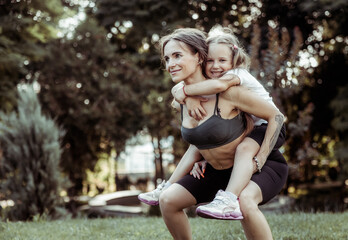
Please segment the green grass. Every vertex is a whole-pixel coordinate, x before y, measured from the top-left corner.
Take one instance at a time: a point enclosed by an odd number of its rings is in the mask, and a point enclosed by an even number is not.
[[[136,239],[172,239],[162,219],[158,217],[135,217],[133,218],[86,219],[75,219],[55,221],[19,222],[0,222],[0,240],[48,240],[52,239],[57,240],[98,240],[121,239],[129,240]],[[343,213],[317,213],[266,214],[273,233],[274,239],[302,239],[307,240],[312,239],[329,240],[348,239],[348,212]],[[190,218],[191,225],[194,239],[202,239],[206,240],[221,239],[245,239],[241,225],[239,221],[224,221],[203,219],[198,218]]]

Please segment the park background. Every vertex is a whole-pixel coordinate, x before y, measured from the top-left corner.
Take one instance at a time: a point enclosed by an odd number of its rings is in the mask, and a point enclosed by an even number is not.
[[[347,58],[348,54],[347,19],[348,2],[344,0],[327,1],[323,0],[240,1],[210,0],[97,0],[8,0],[0,0],[0,182],[1,220],[18,220],[57,219],[84,216],[81,207],[84,197],[91,198],[97,195],[136,189],[142,191],[155,187],[161,179],[167,179],[187,147],[180,137],[180,119],[170,106],[172,98],[170,91],[173,84],[161,65],[159,53],[156,46],[160,37],[179,27],[194,27],[207,31],[217,23],[232,28],[251,57],[251,72],[270,92],[275,102],[286,117],[287,139],[282,151],[290,167],[289,178],[280,195],[291,199],[286,211],[321,212],[342,212],[347,210],[348,162],[348,105]]]

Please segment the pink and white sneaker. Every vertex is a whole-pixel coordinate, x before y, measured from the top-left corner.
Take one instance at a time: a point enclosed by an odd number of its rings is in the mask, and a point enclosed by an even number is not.
[[[223,190],[219,190],[215,197],[213,201],[206,205],[199,206],[196,210],[197,215],[204,218],[222,219],[227,220],[239,220],[243,219],[243,216],[240,210],[240,208],[238,200],[232,200]]]
[[[138,195],[138,199],[142,202],[143,202],[149,205],[159,205],[159,197],[163,190],[167,188],[167,187],[164,180],[162,183],[157,186],[157,188],[152,191],[146,193],[142,193]]]

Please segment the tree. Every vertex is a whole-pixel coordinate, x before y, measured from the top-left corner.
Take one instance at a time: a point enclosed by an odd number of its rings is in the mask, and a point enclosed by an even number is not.
[[[82,184],[86,176],[86,170],[94,168],[100,154],[105,153],[110,155],[113,148],[119,153],[123,150],[126,140],[135,134],[142,126],[143,119],[141,107],[147,93],[143,80],[147,75],[146,70],[140,70],[127,55],[117,54],[118,45],[111,44],[104,29],[98,26],[93,18],[88,18],[77,27],[71,39],[67,38],[58,39],[47,44],[48,53],[43,62],[38,62],[33,68],[33,75],[38,75],[37,80],[42,87],[40,94],[44,109],[52,114],[67,131],[66,135],[63,140],[64,148],[62,167],[74,184],[68,195],[75,195],[80,193],[82,189]]]
[[[167,83],[167,79],[164,74],[155,70],[160,66],[159,60],[154,60],[154,56],[160,59],[155,47],[160,36],[177,27],[197,27],[204,30],[208,30],[217,23],[227,26],[232,27],[236,35],[240,36],[246,46],[257,30],[251,28],[252,24],[256,25],[262,18],[261,11],[262,4],[254,3],[245,3],[241,1],[181,1],[175,4],[171,1],[135,1],[127,2],[105,0],[97,3],[97,17],[101,24],[113,35],[112,41],[123,46],[122,51],[131,53],[137,60],[140,67],[146,66],[153,70],[153,78],[159,82],[149,81],[149,85],[153,90],[145,105],[151,106],[152,111],[159,114],[152,114],[150,110],[145,112],[145,125],[154,139],[160,139],[168,135],[168,131],[158,130],[158,126],[164,123],[163,118],[159,117],[168,111],[168,106],[171,100],[171,95],[169,91],[171,85]],[[270,38],[261,38],[261,34],[253,38],[262,45],[252,45],[254,53],[253,58],[258,64],[253,66],[254,74],[259,77],[264,73],[260,80],[267,84],[271,84],[275,100],[285,92],[287,96],[295,94],[294,86],[287,80],[288,87],[283,91],[277,89],[283,87],[281,80],[286,74],[284,70],[288,61],[294,64],[297,59],[297,55],[302,46],[302,35],[298,29],[295,36],[297,40],[293,43],[292,39],[294,35],[284,31],[281,47],[277,32],[280,26],[274,29],[270,27],[265,31],[269,33]],[[178,144],[182,141],[175,141],[178,147],[173,150],[177,154],[176,159],[181,159],[183,148],[188,145]],[[177,127],[171,134],[179,138]],[[162,102],[151,101],[151,99],[157,99],[160,95]],[[167,126],[172,126],[170,119],[165,121]],[[284,54],[282,56],[271,58],[278,55],[281,50]],[[281,76],[275,72],[283,69]],[[274,41],[278,41],[278,45],[272,46]],[[153,103],[160,105],[155,108]],[[151,16],[156,16],[155,22]],[[279,106],[283,103],[279,99]],[[143,46],[147,46],[146,52]],[[143,29],[143,25],[148,26]]]
[[[12,200],[15,206],[3,209],[5,217],[11,220],[29,220],[37,215],[41,216],[45,215],[49,218],[54,218],[59,217],[62,212],[62,199],[60,195],[64,182],[59,167],[59,163],[61,155],[60,138],[63,133],[51,118],[44,116],[39,101],[32,85],[21,85],[19,91],[18,110],[10,113],[0,112],[0,142],[3,154],[0,166],[0,182],[1,198],[7,200]]]
[[[173,112],[169,111],[164,111],[170,104],[171,96],[168,96],[169,92],[165,92],[159,93],[153,89],[147,97],[147,101],[143,103],[143,111],[146,117],[145,120],[145,124],[146,128],[152,139],[152,143],[154,148],[155,160],[154,158],[155,166],[155,179],[165,179],[165,175],[163,167],[163,152],[162,141],[174,134],[175,129],[173,129],[173,126],[168,124],[168,121],[171,121],[174,117]],[[154,182],[157,183],[157,181]]]
[[[61,165],[63,170],[68,174],[73,184],[68,194],[74,195],[81,191],[82,183],[85,178],[85,170],[93,168],[100,154],[104,153],[109,154],[113,147],[119,153],[123,148],[126,140],[141,128],[143,118],[141,110],[143,100],[147,94],[143,79],[148,75],[146,70],[139,70],[127,54],[116,54],[121,47],[110,43],[106,31],[96,25],[93,15],[80,23],[78,29],[73,29],[64,36],[59,35],[64,29],[58,24],[59,20],[81,12],[79,4],[71,1],[50,0],[46,1],[2,1],[1,16],[0,61],[1,65],[0,70],[1,79],[0,84],[0,108],[9,111],[15,109],[16,99],[16,87],[18,83],[37,81],[41,86],[40,98],[43,105],[43,111],[57,119],[58,123],[63,126],[67,132],[63,139],[64,149]]]
[[[28,65],[32,62],[42,59],[46,55],[46,50],[42,44],[56,37],[57,30],[55,26],[58,16],[62,15],[63,11],[63,7],[60,0],[53,0],[41,1],[37,0],[27,1],[13,1],[8,0],[0,2],[0,30],[1,34],[0,41],[0,105],[0,110],[8,111],[12,111],[15,107],[17,96],[16,86],[20,81],[24,80],[29,73],[28,69]]]
[[[338,0],[340,1],[303,1],[297,6],[305,16],[305,21],[311,30],[306,35],[303,55],[312,60],[307,63],[308,78],[306,82],[310,83],[302,89],[301,100],[302,104],[308,103],[312,105],[312,121],[308,131],[306,149],[311,149],[317,152],[316,156],[309,158],[305,165],[311,173],[312,177],[308,176],[305,178],[311,181],[324,181],[335,180],[330,175],[332,169],[343,174],[342,179],[346,174],[344,167],[344,160],[342,156],[338,160],[331,152],[334,144],[344,139],[342,133],[330,124],[334,118],[340,118],[341,111],[338,111],[330,102],[335,99],[338,93],[338,89],[343,87],[346,83],[343,77],[347,75],[347,65],[348,55],[345,49],[347,45],[343,40],[347,33],[347,15],[348,5],[347,1]]]
[[[116,148],[118,152],[122,151],[126,139],[141,129],[148,129],[155,144],[170,135],[175,136],[174,148],[175,160],[179,160],[187,145],[181,141],[178,127],[179,123],[168,109],[171,99],[170,89],[172,85],[167,75],[161,69],[160,57],[156,47],[161,36],[178,27],[196,27],[207,31],[217,23],[231,27],[252,56],[253,61],[252,72],[270,91],[279,107],[287,116],[288,136],[285,152],[288,162],[296,165],[296,171],[302,174],[298,181],[322,181],[327,176],[327,166],[338,161],[331,154],[332,144],[345,138],[340,132],[329,124],[333,118],[339,118],[341,113],[328,104],[336,97],[338,88],[346,84],[342,76],[347,75],[347,44],[345,40],[347,33],[346,15],[348,4],[345,0],[329,1],[275,1],[271,0],[255,1],[231,1],[197,0],[190,1],[148,0],[113,1],[109,0],[91,1],[85,9],[87,16],[74,31],[61,38],[57,38],[57,21],[70,12],[79,11],[79,5],[72,1],[49,0],[45,1],[23,1],[4,5],[0,21],[2,35],[0,39],[0,73],[4,81],[0,82],[0,107],[9,111],[15,107],[15,87],[18,82],[38,80],[41,86],[40,98],[46,111],[68,130],[64,140],[64,168],[79,190],[84,177],[84,169],[93,167],[100,153],[109,153],[111,148]],[[156,152],[161,154],[161,149],[157,147]]]
[[[342,168],[342,179],[347,179],[348,175],[348,145],[348,103],[347,99],[348,93],[348,84],[347,84],[339,89],[339,94],[333,99],[330,105],[334,111],[336,117],[332,121],[332,127],[337,130],[338,133],[339,141],[336,145],[336,156],[339,161]]]
[[[137,66],[148,71],[148,75],[142,79],[147,89],[152,90],[147,92],[147,97],[142,104],[143,116],[144,117],[143,128],[147,130],[151,137],[154,148],[156,172],[155,183],[157,178],[164,179],[164,173],[162,163],[163,160],[162,155],[163,151],[161,141],[171,135],[178,136],[179,131],[176,125],[173,127],[174,112],[169,110],[172,97],[169,91],[172,85],[170,79],[160,71],[161,65],[159,53],[156,48],[156,44],[162,32],[171,27],[173,28],[179,25],[188,23],[187,18],[187,8],[190,4],[185,0],[181,0],[176,2],[155,0],[147,1],[109,1],[97,1],[97,9],[96,16],[99,22],[111,35],[111,41],[119,47],[119,53],[127,53],[130,58],[134,59]],[[175,142],[173,149],[178,158],[182,156],[182,144]],[[156,20],[152,17],[156,15]]]

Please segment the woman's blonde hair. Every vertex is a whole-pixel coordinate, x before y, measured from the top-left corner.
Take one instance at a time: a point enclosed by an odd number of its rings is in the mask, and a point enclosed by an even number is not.
[[[222,27],[221,25],[215,25],[209,32],[208,34],[207,41],[208,46],[213,43],[220,44],[225,44],[231,49],[232,55],[232,68],[242,68],[249,69],[250,63],[250,58],[231,29],[226,27]]]

